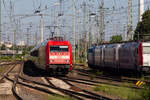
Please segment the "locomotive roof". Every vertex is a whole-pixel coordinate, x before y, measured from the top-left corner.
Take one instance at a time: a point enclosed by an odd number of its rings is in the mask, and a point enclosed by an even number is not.
[[[118,45],[122,46],[123,47],[127,47],[133,45],[131,46],[136,46],[140,43],[142,43],[140,41],[136,42],[135,41],[131,41],[129,42],[125,42],[115,43],[111,43],[101,44],[97,46],[93,46],[93,49],[98,48],[103,48],[104,47],[109,48],[110,46],[110,48],[114,47],[118,47]],[[146,43],[148,42],[143,42]]]
[[[46,40],[42,42],[33,48],[31,51],[32,52],[38,49],[42,46],[46,46],[48,42],[69,42],[67,41],[63,41],[51,40]]]

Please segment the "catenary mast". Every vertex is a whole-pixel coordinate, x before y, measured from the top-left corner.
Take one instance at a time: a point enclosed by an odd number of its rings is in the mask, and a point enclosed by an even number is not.
[[[138,20],[139,22],[142,21],[142,15],[144,12],[144,0],[139,0],[139,8],[138,6],[139,11]]]

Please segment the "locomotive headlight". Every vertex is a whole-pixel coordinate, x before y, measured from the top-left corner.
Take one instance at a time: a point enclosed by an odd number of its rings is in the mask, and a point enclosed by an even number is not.
[[[66,60],[67,63],[71,62],[69,61],[71,60]]]
[[[50,60],[51,63],[55,61],[54,60]]]
[[[57,59],[59,57],[57,56],[50,56],[50,59]]]
[[[63,59],[69,59],[69,56],[62,56]]]

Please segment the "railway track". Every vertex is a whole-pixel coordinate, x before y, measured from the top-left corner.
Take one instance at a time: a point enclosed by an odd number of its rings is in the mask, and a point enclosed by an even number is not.
[[[18,63],[14,64],[2,77],[0,80],[3,80],[5,78],[11,82],[13,83],[12,86],[12,92],[16,99],[19,100],[24,100],[24,98],[22,98],[19,94],[18,92],[17,94],[16,87],[17,89],[17,84],[19,84],[26,87],[34,89],[39,91],[53,95],[57,95],[57,94],[52,92],[48,90],[34,85],[35,84],[31,84],[27,83],[31,80],[27,80],[26,78],[26,80],[21,77],[22,68],[23,66],[23,61],[20,66],[19,70],[16,74],[15,72],[15,78],[11,78],[12,76],[10,78],[9,73],[13,71],[13,70],[16,66]],[[25,82],[24,82],[20,80],[25,80]]]
[[[7,74],[4,75],[5,78],[12,82],[13,82],[12,91],[15,97],[19,100],[23,100],[24,99],[20,96],[19,95],[16,91],[16,85],[19,84],[26,87],[30,88],[46,93],[53,95],[57,95],[59,94],[53,92],[49,90],[48,91],[48,87],[50,89],[54,89],[63,93],[70,96],[80,100],[84,100],[85,98],[88,99],[101,99],[108,100],[112,100],[112,99],[104,97],[99,95],[99,96],[95,94],[85,90],[84,91],[85,92],[91,93],[92,94],[80,93],[79,92],[79,91],[68,90],[66,89],[59,88],[51,84],[47,85],[48,84],[44,84],[36,81],[33,81],[29,79],[25,78],[20,74],[21,72],[20,70],[22,70],[22,68],[20,68],[19,72],[18,73],[15,78],[16,79],[11,79],[8,74],[8,73],[12,71],[13,68],[10,69],[12,70],[9,70]],[[49,81],[50,84],[50,81],[48,79],[46,80]],[[59,95],[60,96],[64,97],[63,96],[63,95]],[[81,90],[82,91],[83,93],[83,90]],[[43,88],[44,87],[46,88]]]
[[[138,81],[142,79],[136,78],[132,78],[119,76],[115,77],[117,76],[104,75],[98,76],[100,75],[96,75],[95,77],[94,75],[94,78],[99,79],[112,80],[110,81],[123,82],[134,83],[134,84]],[[94,73],[87,72],[89,71],[81,70],[76,70],[75,68],[75,72],[79,74],[80,75],[84,76],[88,76],[88,77]],[[150,84],[150,80],[145,80],[143,81],[147,84]]]
[[[20,62],[21,61],[10,62],[6,61],[4,62],[0,62],[0,66],[3,66],[15,64]]]
[[[55,86],[56,83],[53,84],[50,79],[51,78],[55,78],[53,77],[46,77],[44,78],[45,80],[48,84],[45,84],[45,82],[43,83],[39,82],[35,80],[35,81],[29,79],[21,76],[18,77],[24,81],[38,85],[41,85],[47,88],[52,89],[56,89],[54,90],[59,91],[64,94],[75,98],[81,100],[86,99],[84,98],[89,99],[101,99],[108,100],[112,100],[111,98],[105,97],[101,95],[95,94],[89,91],[84,90],[79,88],[75,86],[73,86],[65,81],[64,81],[63,80],[59,78],[60,79],[56,78],[59,80],[63,81],[64,84],[65,83],[67,84],[71,87],[68,89],[63,89],[65,88]],[[70,89],[73,87],[75,89],[79,90],[77,91]],[[36,75],[38,72],[35,72]]]
[[[140,79],[131,78],[125,77],[121,77],[105,76],[104,75],[98,76],[98,75],[91,78],[92,74],[93,73],[87,72],[89,71],[75,69],[74,72],[77,73],[77,77],[76,75],[74,76],[71,75],[71,78],[70,76],[66,77],[63,77],[63,79],[68,81],[73,82],[84,84],[97,86],[98,85],[103,84],[115,86],[119,87],[123,87],[135,89],[141,89],[145,88],[141,86],[142,87],[137,87],[136,84]],[[150,80],[141,80],[145,83],[143,84],[150,84]]]
[[[69,86],[71,87],[67,89],[64,89],[60,87],[56,86],[56,84],[55,84],[51,81],[52,80],[46,77],[46,79],[50,85],[54,87],[62,92],[67,93],[69,95],[71,95],[77,99],[83,100],[86,99],[90,99],[94,100],[92,99],[96,100],[94,99],[101,100],[113,100],[111,98],[105,97],[101,95],[88,91],[80,88],[72,84],[67,81],[66,81],[59,77],[60,78],[56,77],[55,76],[56,79],[61,81],[68,85]]]
[[[79,78],[66,77],[62,77],[63,80],[72,82],[84,84],[88,85],[97,86],[100,84],[104,84],[116,86],[123,87],[131,88],[136,89],[140,89],[142,88],[138,88],[135,86],[126,86],[121,84],[117,84],[110,82],[96,81],[87,79]]]
[[[36,89],[40,91],[44,91],[43,92],[55,95],[59,95],[57,94],[52,92],[48,90],[47,91],[48,88],[53,89],[54,89],[63,93],[70,96],[75,98],[79,100],[84,100],[86,97],[86,99],[90,99],[105,100],[111,100],[113,99],[109,98],[95,94],[85,90],[81,89],[78,88],[78,90],[90,93],[91,94],[93,95],[91,95],[84,93],[79,93],[79,91],[77,91],[69,90],[57,87],[53,84],[52,84],[48,78],[44,78],[48,81],[49,85],[48,84],[44,84],[40,82],[30,80],[26,78],[24,78],[20,76],[19,77],[20,79],[24,81],[29,82],[28,85],[26,84],[24,84],[20,82],[17,83],[22,84],[34,89]],[[32,84],[36,85],[34,84],[46,87],[47,89],[46,90],[42,88],[36,86],[32,87],[29,85],[29,83],[34,83]],[[77,87],[76,88],[77,90]]]
[[[71,86],[77,88],[81,89],[81,90],[87,94],[92,95],[92,96],[100,98],[102,100],[112,100],[112,99],[98,94],[96,93],[94,93],[90,91],[83,89],[82,89],[79,87],[70,83],[70,82],[61,78],[58,78],[62,80]]]
[[[6,71],[3,75],[0,80],[3,80],[5,78],[12,82],[13,83],[12,87],[12,91],[14,95],[16,98],[16,99],[21,100],[23,100],[19,95],[16,90],[16,86],[18,79],[18,73],[19,73],[21,72],[17,72],[17,74],[16,79],[10,79],[8,75],[18,64],[22,64],[18,62],[13,62],[15,63],[10,63],[13,64],[12,67],[9,68],[8,71]]]
[[[72,79],[69,77],[45,77],[45,81],[46,80],[48,84],[37,81],[33,81],[29,76],[29,78],[25,78],[23,74],[23,62],[21,63],[17,63],[8,70],[1,79],[2,81],[5,78],[13,83],[12,87],[12,91],[16,99],[17,98],[19,100],[23,100],[24,98],[16,91],[17,85],[22,86],[36,90],[47,94],[54,95],[56,96],[57,95],[61,97],[63,97],[67,95],[76,99],[81,100],[89,99],[91,100],[95,99],[93,100],[112,100],[112,98],[103,96],[104,95],[100,95],[94,92],[88,91],[84,89],[79,88],[79,87],[74,85],[71,83],[69,82],[72,81],[82,83],[84,82],[84,84],[92,85],[96,85],[97,83],[92,81],[86,80],[76,79]],[[64,81],[62,82],[66,84],[71,88],[66,89],[61,87],[56,86],[54,83],[52,83],[50,78],[55,78],[58,80]],[[10,77],[9,73],[15,68],[17,64],[20,64],[19,70],[15,73],[14,78]],[[52,89],[58,91],[62,93],[62,94],[52,91],[51,91]],[[71,80],[68,80],[69,79]]]

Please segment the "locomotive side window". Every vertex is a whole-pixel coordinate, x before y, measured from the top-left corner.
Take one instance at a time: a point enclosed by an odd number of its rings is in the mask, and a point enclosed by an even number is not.
[[[68,52],[69,51],[69,47],[67,46],[50,46],[50,52]]]
[[[143,49],[143,53],[146,54],[150,54],[150,47],[148,46],[144,46]]]

